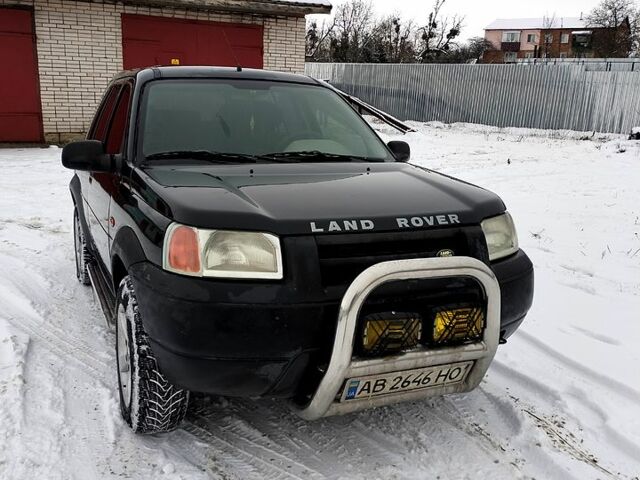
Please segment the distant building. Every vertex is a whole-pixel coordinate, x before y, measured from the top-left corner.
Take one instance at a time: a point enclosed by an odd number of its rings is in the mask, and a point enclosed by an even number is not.
[[[533,19],[498,19],[485,28],[485,37],[495,48],[484,53],[482,63],[515,63],[518,59],[551,58],[580,58],[627,57],[631,48],[631,30],[629,20],[625,18],[617,28],[591,28],[585,18],[535,18]]]

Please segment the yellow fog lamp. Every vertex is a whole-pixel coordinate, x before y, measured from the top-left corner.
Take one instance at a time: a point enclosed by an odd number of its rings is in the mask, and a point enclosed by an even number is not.
[[[390,312],[384,312],[365,316],[362,320],[361,341],[361,353],[367,356],[377,356],[396,353],[414,348],[419,344],[422,334],[422,317],[418,314]]]
[[[434,319],[433,332],[433,343],[443,345],[443,344],[462,343],[478,340],[482,338],[485,322],[485,317],[484,310],[479,307],[463,307],[465,308],[444,309],[437,312]]]

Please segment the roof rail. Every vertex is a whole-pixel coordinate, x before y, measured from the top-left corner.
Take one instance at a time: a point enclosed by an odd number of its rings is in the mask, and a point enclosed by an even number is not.
[[[393,116],[374,107],[358,98],[343,91],[330,84],[329,81],[321,80],[320,82],[334,90],[348,102],[354,108],[358,111],[361,115],[365,113],[375,117],[404,134],[411,132],[416,132],[416,130]]]

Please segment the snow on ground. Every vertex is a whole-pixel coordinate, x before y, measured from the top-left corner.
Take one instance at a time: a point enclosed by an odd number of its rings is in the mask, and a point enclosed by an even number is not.
[[[413,145],[413,162],[480,184],[500,194],[517,222],[521,243],[536,264],[536,304],[522,328],[503,346],[482,385],[473,393],[404,404],[308,423],[295,416],[282,402],[197,398],[182,429],[163,436],[135,436],[120,420],[116,396],[114,334],[107,329],[90,290],[78,284],[74,276],[71,202],[67,187],[70,174],[59,166],[60,149],[0,149],[0,425],[0,479],[95,479],[116,477],[140,479],[290,479],[414,479],[437,478],[637,479],[640,474],[640,171],[640,142],[625,141],[622,136],[595,136],[566,132],[547,132],[432,123],[414,125],[419,131],[402,137]],[[380,128],[387,139],[393,134],[385,128]]]

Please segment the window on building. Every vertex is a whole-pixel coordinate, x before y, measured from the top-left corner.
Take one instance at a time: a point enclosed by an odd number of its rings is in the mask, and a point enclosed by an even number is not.
[[[561,36],[561,43],[563,44],[567,44],[569,43],[570,35],[567,33],[563,33]]]
[[[515,52],[505,52],[504,58],[504,62],[507,63],[516,63],[517,59],[517,53]]]
[[[534,57],[534,52],[525,52],[525,58],[528,59],[533,59]]]
[[[131,89],[129,85],[125,85],[123,88],[118,101],[109,130],[106,141],[106,153],[111,154],[118,154],[122,152],[122,146],[127,124],[130,97],[131,93]]]
[[[537,43],[537,35],[535,34],[528,34],[527,37],[527,43],[533,43],[533,44]]]
[[[575,47],[582,48],[589,48],[591,44],[591,32],[586,31],[584,32],[578,32],[574,34],[573,42]]]
[[[568,58],[568,54],[565,52],[561,52],[560,55],[560,59],[564,59]]]
[[[554,40],[553,34],[549,33],[546,33],[544,37],[545,44],[549,44],[553,43],[553,38]]]
[[[520,41],[520,31],[505,31],[504,33],[503,31],[502,42],[505,43],[519,43]]]

